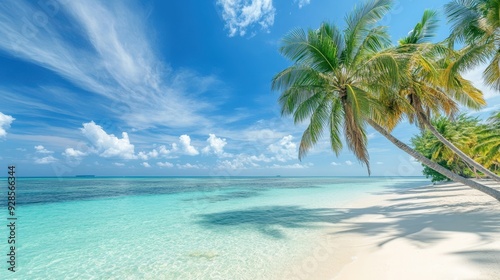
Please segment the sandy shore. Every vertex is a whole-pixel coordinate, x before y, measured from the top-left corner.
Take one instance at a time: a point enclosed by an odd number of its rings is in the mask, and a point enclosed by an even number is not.
[[[338,209],[342,214],[338,216],[334,227],[328,229],[308,258],[303,260],[294,267],[289,279],[334,279],[338,280],[375,279],[500,279],[500,202],[480,192],[456,183],[448,183],[439,185],[400,190],[389,190],[352,203],[344,209]],[[499,189],[500,185],[489,182],[484,182]]]

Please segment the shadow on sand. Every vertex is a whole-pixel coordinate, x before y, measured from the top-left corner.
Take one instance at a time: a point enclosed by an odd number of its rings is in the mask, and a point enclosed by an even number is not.
[[[458,232],[474,234],[480,238],[483,243],[491,242],[500,236],[500,204],[495,200],[485,203],[468,202],[444,203],[442,199],[447,196],[433,194],[433,192],[450,192],[464,189],[460,186],[440,186],[433,189],[434,187],[408,189],[404,190],[386,190],[392,193],[398,192],[401,196],[387,201],[386,206],[379,206],[373,205],[362,208],[306,208],[298,206],[272,206],[222,212],[200,215],[199,224],[210,229],[238,226],[250,230],[255,230],[269,237],[282,239],[287,238],[285,228],[303,228],[326,227],[339,223],[345,223],[344,230],[333,234],[355,233],[370,236],[385,232],[389,229],[395,233],[380,241],[377,245],[382,246],[392,241],[403,238],[416,243],[422,247],[432,246],[444,238],[446,232]],[[471,261],[485,264],[493,259],[500,260],[500,251],[492,250],[487,252],[469,251],[455,253],[464,256]],[[373,214],[383,216],[382,222],[367,222],[365,218],[359,221],[350,219]],[[457,196],[451,192],[449,196]],[[490,257],[484,257],[486,252]]]

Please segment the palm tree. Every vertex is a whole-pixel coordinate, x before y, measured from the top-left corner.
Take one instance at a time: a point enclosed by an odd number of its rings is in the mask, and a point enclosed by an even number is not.
[[[445,6],[449,22],[452,23],[452,32],[449,39],[451,43],[456,41],[468,44],[463,51],[464,56],[451,67],[462,70],[468,69],[477,65],[490,62],[483,73],[484,82],[499,91],[500,88],[500,1],[496,0],[453,0]]]
[[[375,122],[370,120],[368,120],[371,126],[395,145],[399,148],[407,153],[423,164],[441,174],[454,181],[459,182],[472,188],[480,191],[484,193],[489,195],[499,201],[500,201],[500,191],[494,189],[478,183],[474,181],[468,179],[454,173],[429,159],[413,149],[393,136],[386,130]]]
[[[459,110],[458,104],[473,109],[478,109],[486,103],[481,92],[472,85],[470,81],[463,78],[459,73],[447,71],[448,65],[458,56],[454,51],[441,44],[433,44],[427,41],[434,36],[434,32],[437,27],[437,12],[426,9],[421,20],[406,37],[400,40],[397,50],[410,54],[405,60],[403,68],[407,74],[401,83],[399,94],[407,98],[413,110],[406,112],[410,123],[416,122],[421,129],[426,128],[454,153],[465,162],[491,178],[500,182],[500,177],[470,157],[440,133],[431,123],[431,114],[438,115],[442,112],[449,116],[453,116]]]
[[[432,120],[432,124],[439,133],[454,143],[460,150],[465,151],[472,156],[475,160],[485,164],[483,152],[478,151],[477,147],[481,137],[479,132],[484,129],[484,125],[478,119],[464,114],[461,114],[452,121],[448,117],[441,116]],[[469,165],[459,157],[438,139],[429,130],[423,130],[420,135],[412,138],[412,143],[416,150],[432,160],[439,163],[448,169],[462,176],[470,176],[473,174],[478,177],[477,171],[474,167]],[[432,172],[424,170],[426,173]]]
[[[365,126],[368,123],[398,147],[411,155],[418,160],[453,180],[457,181],[484,192],[500,200],[500,192],[457,175],[431,161],[394,137],[385,129],[370,117],[381,105],[376,101],[377,94],[392,96],[389,92],[398,88],[400,74],[398,54],[390,48],[391,43],[385,27],[375,25],[391,7],[391,0],[374,0],[357,7],[346,18],[347,29],[341,31],[333,24],[324,23],[316,30],[295,29],[285,36],[280,51],[282,55],[295,63],[273,77],[272,89],[282,91],[279,100],[283,115],[293,115],[295,124],[309,119],[309,124],[303,134],[299,149],[299,160],[320,139],[325,129],[328,129],[331,148],[338,155],[343,146],[341,138],[342,130],[348,147],[362,163],[366,164],[369,173],[369,158],[366,146],[367,142]]]
[[[283,91],[279,99],[284,116],[293,114],[295,123],[310,119],[309,125],[303,133],[299,149],[300,160],[320,138],[326,125],[330,131],[330,141],[332,150],[338,155],[343,146],[340,135],[342,127],[348,148],[354,153],[360,162],[365,163],[370,174],[365,122],[370,112],[370,106],[373,101],[368,91],[372,89],[385,87],[384,81],[391,80],[397,83],[397,64],[392,56],[383,52],[391,43],[384,27],[373,26],[390,8],[391,0],[377,0],[356,8],[346,19],[348,27],[342,32],[334,24],[324,23],[316,30],[295,29],[285,36],[280,51],[282,55],[296,63],[279,73],[273,78],[272,89]]]
[[[480,139],[480,143],[474,149],[483,155],[483,159],[487,165],[489,165],[498,169],[500,164],[500,111],[492,115],[488,120],[490,122],[486,125],[485,125],[478,131],[476,133]]]

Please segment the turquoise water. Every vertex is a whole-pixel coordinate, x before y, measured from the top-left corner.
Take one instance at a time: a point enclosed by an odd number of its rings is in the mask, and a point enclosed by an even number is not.
[[[345,204],[368,193],[428,184],[427,179],[419,178],[202,178],[17,178],[17,270],[14,274],[7,270],[7,232],[2,228],[0,242],[2,268],[0,272],[0,279],[283,279],[292,266],[305,254],[310,251],[318,235],[338,220],[339,211]],[[7,224],[7,209],[3,201],[0,222]],[[0,198],[7,201],[3,193]],[[6,180],[0,180],[5,187]]]

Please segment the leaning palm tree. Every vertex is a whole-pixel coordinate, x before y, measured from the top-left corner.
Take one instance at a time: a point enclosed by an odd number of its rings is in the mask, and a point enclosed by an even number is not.
[[[373,101],[368,91],[386,87],[388,80],[397,83],[397,64],[392,54],[381,52],[390,46],[390,39],[384,27],[373,26],[390,8],[391,0],[379,0],[370,2],[358,8],[346,18],[347,28],[342,32],[334,24],[324,23],[316,30],[295,29],[285,36],[280,50],[281,54],[296,63],[274,76],[272,86],[273,90],[283,90],[279,100],[284,115],[293,114],[296,124],[310,118],[309,125],[303,133],[299,149],[300,160],[320,138],[326,125],[330,132],[331,149],[338,155],[343,145],[340,135],[343,128],[347,146],[367,168],[370,174],[365,124],[370,112],[370,106]]]
[[[426,9],[421,20],[408,35],[400,40],[397,49],[408,54],[404,61],[403,71],[408,74],[403,77],[400,87],[399,93],[408,100],[413,110],[406,112],[410,123],[416,122],[421,129],[427,129],[447,147],[466,163],[493,179],[500,182],[500,177],[473,159],[458,148],[435,128],[431,122],[432,114],[439,116],[441,112],[450,117],[459,111],[458,104],[471,109],[478,109],[486,103],[480,90],[474,87],[471,82],[465,79],[456,71],[449,72],[448,66],[458,55],[452,50],[441,44],[433,44],[429,42],[437,27],[437,12]]]
[[[309,119],[309,124],[303,134],[299,149],[299,160],[303,157],[312,146],[318,142],[324,131],[328,130],[332,150],[338,154],[342,148],[341,134],[343,133],[348,147],[362,163],[366,164],[369,173],[369,158],[367,150],[367,140],[365,127],[368,123],[398,147],[429,167],[452,179],[484,192],[500,200],[500,192],[455,174],[428,159],[394,137],[376,121],[370,118],[381,106],[377,99],[377,95],[395,96],[390,93],[398,88],[400,72],[398,63],[400,55],[390,48],[391,44],[385,27],[374,26],[390,8],[391,0],[374,0],[357,7],[346,18],[347,29],[341,31],[333,24],[324,23],[316,30],[295,29],[285,36],[280,51],[282,55],[295,63],[273,77],[272,88],[281,92],[279,100],[283,115],[293,115],[296,124]]]
[[[452,32],[449,39],[451,43],[456,41],[467,44],[463,50],[464,54],[461,60],[454,64],[453,68],[464,70],[490,61],[483,74],[484,81],[496,90],[500,90],[500,52],[498,51],[500,47],[500,0],[453,0],[445,6],[449,22],[452,23]]]

